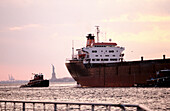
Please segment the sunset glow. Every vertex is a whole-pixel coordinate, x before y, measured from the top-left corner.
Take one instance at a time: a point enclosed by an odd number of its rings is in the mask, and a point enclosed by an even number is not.
[[[132,0],[87,0],[83,1],[79,0],[38,0],[0,0],[0,12],[1,16],[0,21],[0,80],[8,80],[8,75],[11,73],[16,80],[27,80],[31,79],[32,73],[43,73],[47,79],[51,78],[52,69],[51,64],[54,64],[57,78],[66,77],[71,77],[65,66],[66,58],[71,58],[72,41],[74,40],[74,45],[75,49],[85,46],[86,42],[85,36],[89,33],[93,33],[96,34],[95,26],[98,25],[100,29],[100,41],[108,41],[110,38],[120,46],[125,47],[125,61],[136,60],[140,60],[141,55],[146,59],[162,59],[163,54],[168,58],[170,58],[170,8],[170,0],[144,0],[140,1]]]

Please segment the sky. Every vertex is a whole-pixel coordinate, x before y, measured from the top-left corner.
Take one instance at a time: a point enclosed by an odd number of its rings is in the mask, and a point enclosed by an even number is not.
[[[124,56],[125,61],[140,60],[141,56],[143,56],[144,60],[153,59],[162,59],[164,54],[168,59],[170,55],[170,0],[0,0],[0,81],[8,80],[8,75],[12,75],[17,80],[27,80],[31,79],[33,73],[43,73],[46,79],[51,79],[52,69],[51,63],[55,66],[55,70],[57,78],[67,77],[71,77],[65,66],[66,60],[67,58],[71,58],[72,50],[72,44],[73,40],[75,49],[83,47],[86,45],[86,34],[91,33],[96,34],[95,26],[100,26],[100,41],[108,41],[110,38],[120,46],[125,47]]]

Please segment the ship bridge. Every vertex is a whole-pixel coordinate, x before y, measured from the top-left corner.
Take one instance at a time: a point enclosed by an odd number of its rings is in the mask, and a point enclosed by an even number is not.
[[[125,48],[123,47],[121,47],[117,46],[117,43],[93,43],[91,47],[86,47],[82,48],[82,50],[85,54],[86,55],[83,62],[84,64],[91,63],[113,63],[123,61],[123,56],[125,55],[121,53],[123,52]]]
[[[82,49],[78,49],[75,51],[78,51],[78,55],[76,59],[79,60],[83,61],[84,64],[89,64],[89,63],[91,64],[96,63],[98,64],[103,63],[101,64],[106,63],[113,63],[123,61],[123,56],[125,55],[121,53],[126,49],[123,47],[117,46],[117,43],[111,42],[111,39],[109,40],[110,42],[99,42],[99,30],[97,25],[97,40],[98,38],[97,42],[95,42],[95,38],[94,34],[89,34],[86,36],[87,40],[86,47],[80,48]]]
[[[93,43],[93,46],[96,47],[113,47],[117,46],[117,43],[105,43],[101,42],[103,43]]]

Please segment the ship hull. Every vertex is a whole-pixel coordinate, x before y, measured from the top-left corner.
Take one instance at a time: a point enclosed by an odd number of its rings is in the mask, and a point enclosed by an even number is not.
[[[21,87],[48,87],[49,85],[49,80],[37,80],[39,81],[34,81],[27,83],[29,84],[21,85]]]
[[[159,59],[155,60],[152,60],[127,62],[123,62],[108,64],[88,64],[84,65],[82,61],[70,61],[70,63],[66,63],[66,66],[71,75],[74,79],[79,84],[83,87],[131,87],[135,85],[143,86],[147,86],[147,80],[151,78],[155,78],[156,74],[157,71],[165,69],[170,69],[170,59]]]

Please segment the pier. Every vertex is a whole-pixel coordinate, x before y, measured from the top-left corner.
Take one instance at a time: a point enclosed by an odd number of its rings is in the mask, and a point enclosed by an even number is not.
[[[71,111],[69,110],[74,111],[93,111],[102,110],[109,111],[113,111],[117,108],[122,111],[125,111],[129,109],[127,108],[130,108],[137,111],[151,111],[151,110],[141,105],[125,104],[116,104],[98,103],[86,103],[68,102],[51,102],[33,101],[14,101],[4,100],[0,100],[0,111]]]

